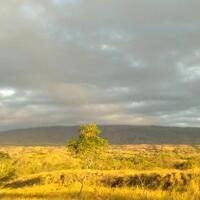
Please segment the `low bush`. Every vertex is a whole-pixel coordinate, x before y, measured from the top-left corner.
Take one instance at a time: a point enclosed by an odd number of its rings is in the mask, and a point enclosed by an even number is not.
[[[174,164],[174,168],[176,169],[183,170],[191,169],[195,167],[196,165],[196,163],[194,161],[190,160],[186,161],[180,162]]]
[[[1,152],[0,153],[0,184],[1,184],[7,181],[13,177],[14,177],[15,173],[15,170],[12,164],[11,158],[10,157],[7,153]]]

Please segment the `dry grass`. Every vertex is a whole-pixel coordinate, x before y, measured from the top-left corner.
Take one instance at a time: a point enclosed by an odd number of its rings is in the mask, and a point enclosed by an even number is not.
[[[55,199],[61,200],[64,199],[86,199],[102,200],[107,199],[113,200],[117,199],[150,200],[200,200],[200,147],[196,146],[178,145],[180,146],[166,145],[128,145],[126,146],[114,146],[110,147],[104,159],[102,160],[104,167],[87,170],[83,168],[81,160],[73,158],[65,147],[1,147],[0,151],[9,153],[16,170],[15,177],[11,180],[3,183],[0,190],[0,199],[8,200],[15,199],[21,200],[30,199],[34,200]],[[83,190],[80,195],[81,186],[83,186]]]

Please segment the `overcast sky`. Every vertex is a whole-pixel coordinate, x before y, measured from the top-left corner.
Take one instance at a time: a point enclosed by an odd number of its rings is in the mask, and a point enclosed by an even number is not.
[[[87,122],[95,122],[99,124],[127,124],[177,126],[200,126],[200,0],[194,0],[65,0],[8,0],[0,2],[0,130],[38,126],[59,125],[72,125]]]

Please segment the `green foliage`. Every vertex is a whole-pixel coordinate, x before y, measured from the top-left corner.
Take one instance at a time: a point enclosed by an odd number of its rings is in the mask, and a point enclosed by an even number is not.
[[[78,155],[88,155],[88,153],[90,154],[99,153],[102,151],[107,144],[107,141],[104,139],[98,136],[101,132],[96,125],[97,124],[88,124],[80,126],[79,133],[80,133],[79,138],[70,140],[67,145],[68,148],[73,152]]]
[[[1,184],[6,181],[12,178],[15,174],[15,170],[13,166],[12,167],[12,162],[10,157],[7,153],[1,152],[0,153],[0,184]]]
[[[70,140],[68,144],[68,148],[71,150],[76,154],[80,155],[84,155],[90,153],[96,153],[103,149],[103,146],[104,148],[107,142],[103,139],[99,137],[95,136],[96,137],[79,137],[78,139],[74,139]]]
[[[76,139],[72,139],[68,142],[67,146],[70,150],[73,153],[77,156],[84,159],[82,160],[85,161],[85,165],[90,168],[95,164],[95,162],[101,158],[107,145],[107,141],[104,139],[98,136],[101,132],[98,128],[96,124],[87,124],[80,126],[79,132],[80,134],[78,138]]]
[[[81,125],[79,129],[80,137],[88,137],[86,138],[94,137],[98,136],[101,132],[98,128],[96,124],[83,124],[85,125]]]

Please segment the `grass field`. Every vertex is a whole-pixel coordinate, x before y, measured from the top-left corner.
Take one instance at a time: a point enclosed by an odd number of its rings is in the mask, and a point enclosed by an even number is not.
[[[84,167],[84,160],[74,158],[68,150],[64,147],[1,147],[0,152],[5,152],[0,154],[0,180],[1,184],[0,195],[0,199],[10,200],[15,199],[23,200],[28,199],[36,200],[53,199],[59,200],[66,199],[89,199],[100,200],[109,199],[160,200],[200,200],[200,146],[176,145],[129,145],[125,146],[110,146],[105,155],[101,160],[94,164],[91,170]],[[3,174],[8,174],[4,178]]]

